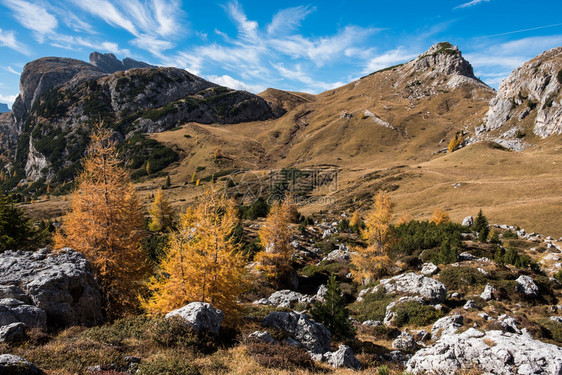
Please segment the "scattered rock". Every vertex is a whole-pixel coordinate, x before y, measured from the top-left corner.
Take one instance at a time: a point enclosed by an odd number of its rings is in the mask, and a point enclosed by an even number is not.
[[[288,290],[281,290],[273,293],[268,299],[269,304],[279,307],[290,307],[298,303],[311,303],[314,298],[312,296],[304,295],[300,293],[294,291]]]
[[[14,323],[0,327],[0,343],[4,342],[9,344],[16,343],[24,341],[27,337],[25,324],[20,322],[16,322],[18,323]]]
[[[507,332],[520,334],[522,333],[520,329],[518,327],[518,323],[514,318],[504,314],[498,317],[498,321],[501,326],[503,330]]]
[[[358,361],[350,347],[341,344],[336,352],[328,353],[324,355],[329,365],[335,368],[350,368],[358,370],[361,366],[360,362]]]
[[[438,273],[439,269],[435,264],[431,263],[426,263],[422,265],[421,274],[425,276],[431,276],[437,273]]]
[[[33,364],[25,359],[15,355],[7,354],[2,354],[0,357],[0,375],[42,375],[45,373],[39,369]]]
[[[444,334],[434,345],[420,350],[408,361],[406,371],[414,373],[428,373],[451,374],[455,373],[460,369],[473,369],[483,373],[498,374],[506,375],[515,373],[522,374],[562,374],[562,348],[535,340],[528,335],[521,335],[494,330],[484,333],[472,328],[461,334]]]
[[[414,330],[410,332],[413,335],[416,342],[423,342],[427,341],[431,339],[431,334],[425,330],[421,329],[423,330]]]
[[[322,324],[314,321],[306,314],[295,312],[273,312],[264,318],[262,325],[265,327],[279,329],[288,333],[290,337],[298,342],[311,353],[318,354],[322,354],[330,351],[331,335],[330,331],[325,328]]]
[[[274,344],[276,341],[271,335],[269,332],[265,331],[256,331],[247,336],[251,339],[254,339],[260,341],[270,344]]]
[[[465,310],[474,309],[478,309],[478,307],[474,300],[468,300],[463,307]]]
[[[562,323],[562,316],[552,316],[551,315],[550,320],[553,321],[557,322]]]
[[[433,340],[440,335],[449,334],[455,333],[463,324],[464,320],[463,316],[459,314],[456,314],[451,316],[447,316],[439,319],[433,324],[431,332]]]
[[[494,299],[494,295],[497,291],[495,287],[489,284],[488,283],[485,287],[484,291],[481,293],[480,297],[485,300],[488,301]]]
[[[471,227],[473,225],[474,221],[472,216],[468,216],[464,218],[462,222],[462,225],[466,227]]]
[[[383,325],[383,323],[379,321],[371,320],[367,320],[362,323],[362,325],[370,327],[374,327]]]
[[[208,303],[197,302],[193,302],[183,307],[175,310],[167,314],[166,318],[174,316],[179,316],[186,320],[191,325],[195,331],[199,332],[202,330],[210,331],[217,335],[219,334],[220,326],[224,317],[224,313],[220,310],[216,309]]]
[[[467,252],[462,252],[464,253],[459,254],[459,260],[462,261],[469,261],[478,259],[478,258],[471,254]]]
[[[447,290],[444,284],[436,280],[410,272],[393,277],[389,279],[384,279],[380,280],[380,284],[374,288],[374,291],[383,290],[387,293],[403,293],[422,297],[428,300],[432,303],[444,302],[447,294]]]
[[[537,285],[535,284],[533,279],[530,276],[522,275],[516,279],[517,285],[517,289],[526,296],[529,297],[535,297],[539,294],[539,289]]]
[[[404,331],[393,341],[392,346],[392,348],[395,349],[403,351],[412,351],[416,349],[417,347],[416,341],[413,335],[405,331]]]

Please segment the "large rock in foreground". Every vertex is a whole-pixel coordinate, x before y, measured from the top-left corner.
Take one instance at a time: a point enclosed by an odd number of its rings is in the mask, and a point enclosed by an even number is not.
[[[175,310],[167,314],[166,318],[177,316],[181,317],[187,321],[193,328],[197,332],[204,330],[212,332],[217,335],[219,334],[220,326],[224,317],[224,313],[220,310],[218,310],[208,303],[198,302],[193,302],[183,307]]]
[[[475,369],[482,373],[495,374],[550,374],[557,375],[562,374],[562,348],[532,339],[528,334],[505,333],[501,331],[489,331],[484,333],[472,328],[463,333],[443,335],[433,346],[420,350],[407,362],[407,371],[417,373],[454,374],[460,369]]]
[[[6,251],[0,255],[0,326],[20,321],[31,327],[61,327],[73,325],[94,325],[102,322],[101,295],[90,264],[83,255],[68,248],[55,252],[46,249],[42,249],[35,252],[15,251]]]
[[[331,350],[331,332],[321,324],[314,321],[308,315],[296,312],[273,312],[263,319],[262,326],[277,329],[287,332],[291,338],[301,344],[305,349],[314,354],[322,354]]]
[[[41,375],[45,373],[37,368],[34,364],[20,357],[14,355],[6,354],[2,354],[0,357],[0,375]]]

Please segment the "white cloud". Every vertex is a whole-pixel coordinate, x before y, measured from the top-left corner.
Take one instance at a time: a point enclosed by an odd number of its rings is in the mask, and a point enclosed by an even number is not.
[[[113,1],[103,0],[72,0],[75,4],[88,13],[101,19],[112,26],[124,29],[136,37],[130,42],[139,48],[143,49],[160,58],[163,52],[174,47],[172,40],[181,33],[185,33],[184,26],[181,21],[184,13],[181,9],[181,3],[177,0],[164,1],[160,0],[141,1],[137,0],[117,0]]]
[[[335,82],[329,83],[315,80],[306,73],[302,69],[301,65],[297,64],[294,69],[290,69],[281,64],[273,65],[283,77],[288,80],[297,81],[301,82],[307,85],[314,92],[318,92],[318,89],[323,90],[327,90],[339,87],[344,85],[344,82]]]
[[[371,59],[370,60],[364,70],[364,73],[368,73],[380,70],[397,64],[406,62],[414,58],[419,55],[419,52],[415,52],[408,50],[401,46],[393,50],[388,51]]]
[[[145,34],[142,34],[130,42],[140,48],[148,51],[154,55],[162,58],[163,51],[173,48],[173,45],[170,41],[159,38],[157,36]]]
[[[11,107],[17,96],[18,95],[4,95],[0,94],[0,103],[4,103],[9,105],[10,109]]]
[[[58,25],[57,19],[44,8],[36,4],[21,0],[2,0],[5,6],[12,10],[16,19],[21,25],[30,30],[34,31],[39,42],[43,42],[46,34],[49,34],[54,32]]]
[[[258,41],[257,35],[258,23],[255,21],[248,20],[248,19],[238,1],[232,1],[227,4],[225,8],[228,14],[236,24],[238,30],[243,40],[254,42]]]
[[[130,20],[117,9],[113,4],[114,3],[104,0],[89,0],[85,1],[81,0],[73,0],[74,3],[89,13],[102,19],[110,25],[122,28],[134,35],[138,35],[137,29],[131,20]]]
[[[3,68],[7,71],[11,73],[19,76],[20,74],[21,76],[21,72],[16,71],[15,69],[10,66],[6,66],[8,67]]]
[[[248,91],[254,93],[258,93],[264,91],[265,87],[261,85],[250,85],[236,79],[228,75],[217,76],[215,75],[209,75],[204,78],[219,85],[238,90],[243,90]]]
[[[472,0],[472,1],[465,3],[455,7],[454,9],[471,7],[485,2],[489,2],[491,0]]]
[[[274,35],[281,34],[286,34],[290,31],[296,29],[305,18],[316,9],[314,7],[304,6],[299,6],[297,7],[289,8],[281,10],[273,17],[272,22],[268,25],[267,30],[268,34]]]
[[[13,31],[4,31],[0,28],[0,46],[2,46],[10,48],[25,55],[29,55],[30,53],[28,49],[24,44],[17,41],[15,35]]]

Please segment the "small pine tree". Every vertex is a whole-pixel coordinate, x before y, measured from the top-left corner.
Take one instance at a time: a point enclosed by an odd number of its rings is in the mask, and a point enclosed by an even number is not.
[[[489,234],[488,220],[487,219],[483,214],[482,210],[480,210],[478,215],[474,223],[474,231],[478,233],[478,240],[481,242],[486,242]]]
[[[171,185],[171,181],[170,176],[167,176],[165,183],[164,188],[169,188]]]
[[[151,206],[149,207],[148,212],[150,216],[150,221],[148,226],[149,230],[155,232],[159,232],[164,230],[168,230],[172,227],[173,223],[174,212],[169,202],[164,195],[162,189],[159,189],[156,193],[154,200]]]
[[[315,320],[321,322],[335,337],[342,338],[354,337],[355,331],[349,319],[349,311],[346,307],[339,285],[334,274],[331,274],[327,284],[327,291],[322,302],[315,302],[311,309],[310,313]]]
[[[33,227],[30,221],[24,211],[14,203],[13,199],[0,194],[0,253],[6,250],[11,250],[26,249],[30,244],[31,237],[33,236]]]

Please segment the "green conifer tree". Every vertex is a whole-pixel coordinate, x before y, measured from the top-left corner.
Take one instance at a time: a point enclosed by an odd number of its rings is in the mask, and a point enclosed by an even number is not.
[[[340,338],[351,337],[355,336],[355,331],[349,319],[349,310],[345,307],[345,302],[341,294],[341,291],[334,274],[332,274],[329,279],[327,285],[327,291],[322,302],[316,302],[311,309],[311,314],[314,319],[324,324],[327,329],[335,336]]]

